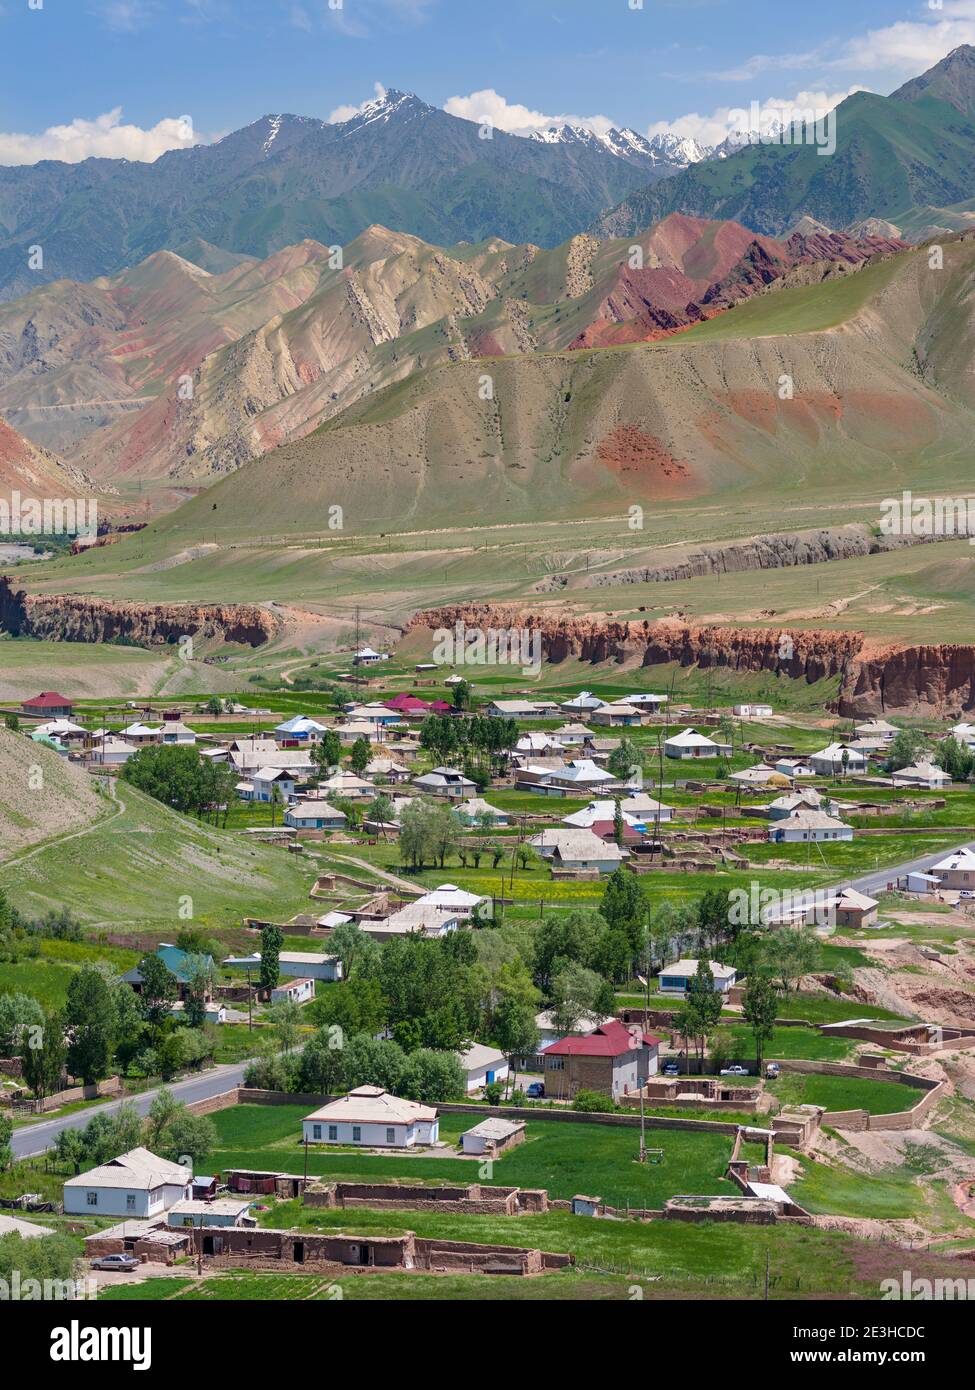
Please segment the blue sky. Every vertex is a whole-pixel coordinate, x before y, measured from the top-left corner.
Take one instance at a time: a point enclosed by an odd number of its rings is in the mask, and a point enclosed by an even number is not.
[[[330,118],[372,97],[377,83],[412,90],[432,103],[521,132],[561,117],[632,126],[644,133],[666,126],[705,139],[720,133],[728,108],[776,100],[804,105],[830,103],[858,86],[885,93],[962,42],[975,42],[975,0],[821,0],[805,6],[762,0],[578,0],[576,0],[0,0],[0,164],[101,154],[149,159],[191,137],[178,118],[190,116],[195,139],[213,139],[272,111]]]

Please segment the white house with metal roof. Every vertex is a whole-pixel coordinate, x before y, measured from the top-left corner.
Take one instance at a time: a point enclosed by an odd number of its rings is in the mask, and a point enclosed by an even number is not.
[[[380,1148],[404,1148],[438,1143],[439,1123],[436,1108],[391,1095],[378,1086],[362,1086],[311,1113],[302,1121],[303,1139],[310,1144],[338,1144]]]
[[[180,1201],[192,1199],[192,1169],[159,1157],[142,1147],[137,1147],[64,1183],[63,1201],[65,1214],[76,1215],[143,1218],[163,1214]]]

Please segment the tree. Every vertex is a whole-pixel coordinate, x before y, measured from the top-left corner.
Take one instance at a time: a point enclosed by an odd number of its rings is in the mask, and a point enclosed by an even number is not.
[[[635,744],[629,738],[623,737],[619,744],[610,754],[606,764],[607,770],[619,781],[627,782],[633,776],[642,770],[642,764],[640,756]]]
[[[368,968],[369,964],[375,962],[379,949],[375,941],[356,924],[352,922],[340,924],[333,928],[328,938],[329,952],[340,959],[344,980],[349,981]]]
[[[504,997],[499,1003],[492,1020],[491,1035],[493,1042],[508,1058],[529,1057],[537,1051],[539,1034],[534,1007],[513,997]]]
[[[0,1056],[11,1057],[18,1054],[27,1033],[31,1028],[42,1028],[45,1021],[44,1011],[37,999],[25,993],[0,994]]]
[[[64,1016],[65,1031],[69,1039],[67,1063],[71,1074],[80,1077],[84,1085],[94,1085],[108,1075],[114,1041],[114,1012],[111,992],[101,972],[91,966],[83,966],[69,980]]]
[[[357,975],[345,981],[340,987],[328,987],[307,1007],[306,1013],[318,1026],[338,1028],[344,1035],[351,1036],[358,1033],[378,1034],[386,1027],[388,1013],[388,1006],[378,980]],[[370,941],[373,955],[378,955],[378,948]]]
[[[284,940],[283,932],[275,925],[265,925],[261,930],[261,947],[259,983],[261,989],[268,992],[277,987],[280,977],[280,953]]]
[[[171,1121],[183,1108],[181,1103],[175,1098],[170,1090],[162,1088],[154,1098],[147,1113],[144,1125],[144,1137],[146,1148],[158,1153],[164,1132]]]
[[[346,1040],[343,1058],[344,1087],[349,1091],[363,1085],[376,1085],[393,1094],[398,1092],[406,1061],[405,1055],[397,1043],[360,1034]]]
[[[395,813],[394,804],[390,795],[385,792],[380,792],[374,799],[370,811],[369,818],[372,823],[378,824],[385,838],[385,827],[395,824]]]
[[[308,1039],[297,1061],[295,1083],[300,1092],[332,1094],[343,1086],[344,1060],[342,1047],[343,1037],[340,1029],[323,1027]]]
[[[617,869],[607,878],[600,906],[600,913],[610,928],[625,934],[635,953],[642,938],[647,911],[647,905],[640,882],[636,875],[621,867]]]
[[[888,746],[884,768],[886,772],[891,773],[914,764],[925,748],[927,741],[925,735],[918,729],[901,729]]]
[[[685,1001],[690,1034],[695,1040],[702,1069],[709,1036],[717,1025],[721,1015],[722,1001],[720,992],[716,990],[714,978],[709,961],[705,958],[700,958],[695,976],[688,981]]]
[[[22,1076],[35,1098],[40,1100],[58,1090],[64,1070],[67,1053],[62,1026],[56,1017],[52,1016],[44,1021],[39,1038],[27,1033],[21,1053]]]
[[[590,968],[594,961],[600,937],[607,924],[600,913],[582,910],[575,910],[570,912],[553,912],[545,916],[536,932],[533,947],[533,971],[536,982],[543,991],[547,991],[560,970],[570,962]]]
[[[350,765],[352,770],[357,776],[361,777],[371,758],[371,749],[369,741],[364,737],[359,737],[353,743],[350,752]]]
[[[340,737],[334,729],[328,729],[317,743],[313,746],[311,756],[316,769],[317,775],[320,780],[326,778],[340,765],[342,756],[342,745]]]
[[[292,1052],[300,1040],[302,1023],[302,1009],[294,1000],[289,999],[274,1004],[269,1013],[269,1018],[281,1051],[287,1053]]]
[[[189,1027],[201,1028],[206,1020],[206,1005],[213,988],[213,969],[211,957],[199,953],[188,955],[185,965],[185,972],[187,977],[184,1018]]]
[[[140,960],[138,968],[141,978],[140,1006],[143,1018],[153,1029],[158,1029],[172,1011],[172,1004],[177,1000],[179,993],[179,982],[161,957],[154,953],[149,953]]]
[[[421,1049],[411,1054],[406,1060],[402,1074],[398,1093],[425,1104],[434,1104],[464,1099],[466,1095],[466,1078],[457,1056],[452,1052]]]
[[[217,1146],[217,1133],[213,1122],[206,1116],[198,1116],[189,1112],[185,1106],[181,1105],[164,1130],[156,1150],[159,1156],[178,1163],[189,1157],[191,1161],[190,1167],[197,1172]]]
[[[614,816],[613,820],[614,828],[614,840],[618,848],[622,848],[624,844],[625,832],[626,825],[619,798],[616,798],[614,805]]]
[[[271,787],[269,798],[270,809],[271,813],[271,824],[272,828],[276,825],[276,821],[278,808],[282,806],[284,801],[283,794],[280,786],[278,782],[274,782]]]
[[[764,1050],[774,1033],[774,1025],[778,1010],[778,995],[770,979],[760,974],[754,974],[747,979],[742,1004],[742,1016],[751,1028],[755,1042],[758,1075],[761,1075]]]
[[[452,702],[455,709],[459,711],[468,711],[471,707],[471,685],[465,680],[461,680],[454,686],[453,691]]]
[[[11,1142],[13,1131],[13,1124],[11,1118],[5,1115],[0,1115],[0,1172],[6,1172],[12,1165],[14,1157]],[[0,1239],[0,1249],[4,1241]]]
[[[551,991],[553,1015],[556,1029],[561,1034],[571,1033],[582,1020],[597,1022],[611,1013],[614,1000],[612,986],[596,972],[578,964],[566,963],[554,980]]]
[[[186,813],[199,813],[207,802],[203,768],[196,748],[184,745],[151,745],[138,749],[124,765],[120,774],[125,781],[174,809]]]
[[[798,991],[802,977],[815,971],[821,957],[820,944],[812,929],[805,927],[781,928],[772,933],[764,940],[762,954],[763,960],[769,971],[784,993],[792,993]]]

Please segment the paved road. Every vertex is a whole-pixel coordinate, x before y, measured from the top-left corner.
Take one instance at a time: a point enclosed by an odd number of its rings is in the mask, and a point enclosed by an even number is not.
[[[83,1128],[95,1113],[111,1115],[124,1101],[112,1101],[103,1105],[91,1106],[66,1116],[19,1127],[14,1132],[11,1143],[15,1158],[24,1158],[43,1153],[54,1144],[62,1130]],[[173,1083],[166,1088],[178,1099],[186,1103],[208,1099],[241,1085],[247,1062],[221,1066],[185,1081]],[[164,1088],[160,1087],[126,1099],[143,1115],[147,1112],[154,1098]]]
[[[852,881],[852,887],[869,895],[875,895],[877,891],[884,891],[890,883],[907,876],[911,872],[924,872],[963,846],[955,846],[953,850],[944,850],[915,859],[895,866],[890,866],[868,874]],[[975,851],[975,841],[968,843],[967,847]]]

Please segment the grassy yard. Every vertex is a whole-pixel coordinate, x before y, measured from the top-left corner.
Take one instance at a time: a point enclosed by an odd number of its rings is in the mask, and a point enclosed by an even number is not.
[[[896,1113],[913,1108],[923,1097],[924,1091],[895,1082],[829,1075],[787,1073],[769,1084],[769,1088],[785,1104],[811,1104],[823,1106],[831,1112],[860,1109],[876,1115]]]
[[[552,1197],[567,1199],[580,1192],[596,1194],[613,1206],[659,1206],[675,1193],[732,1193],[735,1189],[724,1177],[732,1142],[731,1136],[683,1131],[652,1131],[652,1144],[665,1150],[663,1165],[640,1165],[636,1159],[639,1137],[637,1129],[539,1119],[529,1122],[526,1141],[494,1163],[494,1181],[501,1184],[546,1188]],[[272,1168],[295,1172],[303,1171],[304,1153],[299,1140],[300,1122],[308,1108],[299,1106],[260,1107],[243,1105],[214,1114],[220,1144],[209,1162],[215,1167]],[[451,1182],[478,1182],[478,1163],[463,1158],[334,1151],[309,1147],[308,1171],[316,1175],[363,1181],[371,1178]],[[442,1115],[441,1138],[450,1143],[477,1121],[474,1116]]]

